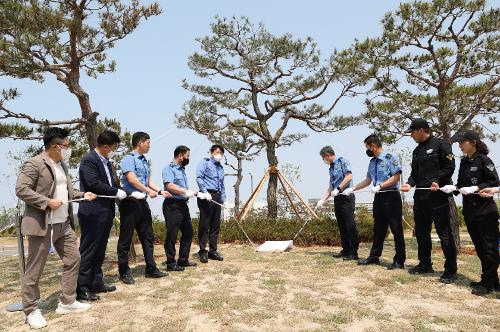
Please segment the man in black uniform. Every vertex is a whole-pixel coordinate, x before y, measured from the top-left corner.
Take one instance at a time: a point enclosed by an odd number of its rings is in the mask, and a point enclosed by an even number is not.
[[[415,230],[418,246],[418,254],[419,264],[408,271],[412,274],[420,274],[433,273],[431,258],[432,243],[431,238],[431,231],[433,221],[441,242],[441,246],[445,257],[444,272],[440,278],[442,283],[452,283],[456,280],[457,264],[457,250],[453,237],[450,222],[450,210],[448,197],[451,195],[451,191],[444,191],[444,186],[453,184],[451,179],[455,168],[455,162],[450,143],[431,135],[429,124],[426,120],[419,118],[414,120],[407,131],[418,144],[413,153],[411,174],[406,184],[402,185],[402,191],[407,192],[413,187],[422,188],[431,188],[431,190],[416,190],[414,196],[414,212]]]

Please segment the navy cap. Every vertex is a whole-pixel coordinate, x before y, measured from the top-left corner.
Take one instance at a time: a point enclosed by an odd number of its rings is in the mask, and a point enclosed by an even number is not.
[[[429,124],[425,119],[419,118],[417,118],[412,121],[410,127],[404,132],[406,133],[410,133],[415,130],[422,129],[420,128],[428,129],[430,128]]]
[[[481,139],[478,133],[472,130],[463,130],[456,133],[454,139],[453,137],[453,142],[473,141],[480,141]]]

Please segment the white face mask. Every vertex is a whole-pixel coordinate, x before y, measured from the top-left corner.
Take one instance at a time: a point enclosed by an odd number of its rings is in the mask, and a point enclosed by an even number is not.
[[[216,162],[220,162],[222,160],[223,156],[220,154],[217,154],[213,155],[213,157]]]
[[[68,162],[70,160],[72,152],[72,149],[70,148],[65,149],[61,148],[60,153],[61,153],[61,157],[64,162]]]
[[[116,156],[116,151],[110,151],[107,156],[109,158],[107,159],[111,159]]]

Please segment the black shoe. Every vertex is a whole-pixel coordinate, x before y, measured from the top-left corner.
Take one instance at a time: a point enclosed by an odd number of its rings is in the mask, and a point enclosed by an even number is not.
[[[380,261],[378,257],[369,256],[368,258],[359,260],[358,263],[358,265],[367,265],[376,264],[380,264]]]
[[[161,278],[166,276],[169,275],[165,273],[160,271],[157,267],[150,269],[146,269],[145,273],[145,277],[148,278]]]
[[[185,268],[176,264],[168,264],[167,267],[167,271],[180,272],[185,270]]]
[[[196,267],[197,265],[197,264],[188,260],[186,261],[178,261],[177,264],[178,266],[185,267]]]
[[[455,282],[457,278],[456,277],[456,273],[455,273],[448,271],[445,270],[441,277],[440,276],[439,281],[446,284],[450,284]]]
[[[388,270],[403,269],[404,269],[404,264],[398,263],[399,262],[394,262],[388,267],[387,268]]]
[[[482,278],[479,282],[473,282],[475,281],[470,282],[470,286],[473,288],[482,286],[486,283],[485,282]]]
[[[79,301],[96,301],[100,299],[100,297],[96,294],[92,292],[88,291],[77,291],[77,295],[76,299]]]
[[[428,265],[418,264],[418,265],[408,270],[409,273],[412,274],[429,274],[434,273],[434,271],[432,267],[432,265]]]
[[[473,288],[484,285],[486,282],[486,280],[484,274],[481,274],[480,282],[479,280],[478,282],[472,281],[470,282],[470,286]]]
[[[482,296],[484,296],[490,294],[494,291],[495,291],[495,288],[491,287],[486,286],[488,285],[483,284],[474,288],[471,293],[475,295]]]
[[[92,289],[92,292],[97,293],[105,293],[112,292],[116,291],[117,287],[113,285],[109,286],[103,285],[97,288]]]
[[[214,252],[209,252],[208,255],[208,259],[220,261],[223,261],[224,260],[223,256],[222,256],[216,251]]]
[[[208,263],[208,253],[206,252],[201,252],[203,253],[199,253],[199,258],[201,263]]]
[[[125,273],[127,274],[120,275],[119,280],[123,282],[125,284],[130,285],[135,283],[135,281],[131,275],[130,273]]]
[[[359,259],[358,255],[346,255],[348,256],[343,256],[343,260],[346,261],[355,261],[359,260]]]
[[[345,250],[341,250],[341,251],[337,253],[334,253],[331,255],[335,258],[340,258],[349,256],[343,251]]]

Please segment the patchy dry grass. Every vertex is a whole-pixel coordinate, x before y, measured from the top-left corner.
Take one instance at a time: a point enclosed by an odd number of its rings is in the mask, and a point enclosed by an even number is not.
[[[49,331],[188,331],[203,330],[244,331],[267,330],[279,331],[292,330],[323,331],[500,331],[500,296],[478,297],[470,294],[468,283],[480,275],[479,261],[475,255],[459,255],[459,281],[453,285],[443,285],[436,280],[444,267],[441,250],[432,251],[436,274],[422,277],[410,275],[405,271],[387,271],[384,266],[359,267],[354,263],[335,259],[330,255],[338,248],[322,247],[297,248],[285,253],[258,253],[247,245],[222,245],[221,250],[226,258],[224,262],[210,262],[182,273],[171,273],[164,279],[144,279],[144,263],[140,258],[133,268],[136,285],[126,286],[117,281],[115,244],[111,243],[105,267],[106,281],[117,285],[119,291],[102,295],[102,299],[91,308],[89,312],[66,317],[58,316],[54,311],[57,305],[61,264],[54,256],[50,258],[41,281],[43,303],[42,310],[49,323]],[[16,258],[0,258],[0,307],[19,299],[19,286]],[[0,314],[0,330],[13,331],[27,330],[22,313],[8,313],[2,310]],[[416,245],[414,239],[407,238],[408,265],[416,264]],[[393,245],[388,239],[384,252],[383,261],[386,266],[392,261]],[[163,261],[162,249],[159,245],[156,249],[158,265]],[[369,244],[362,244],[360,256],[367,256]]]

